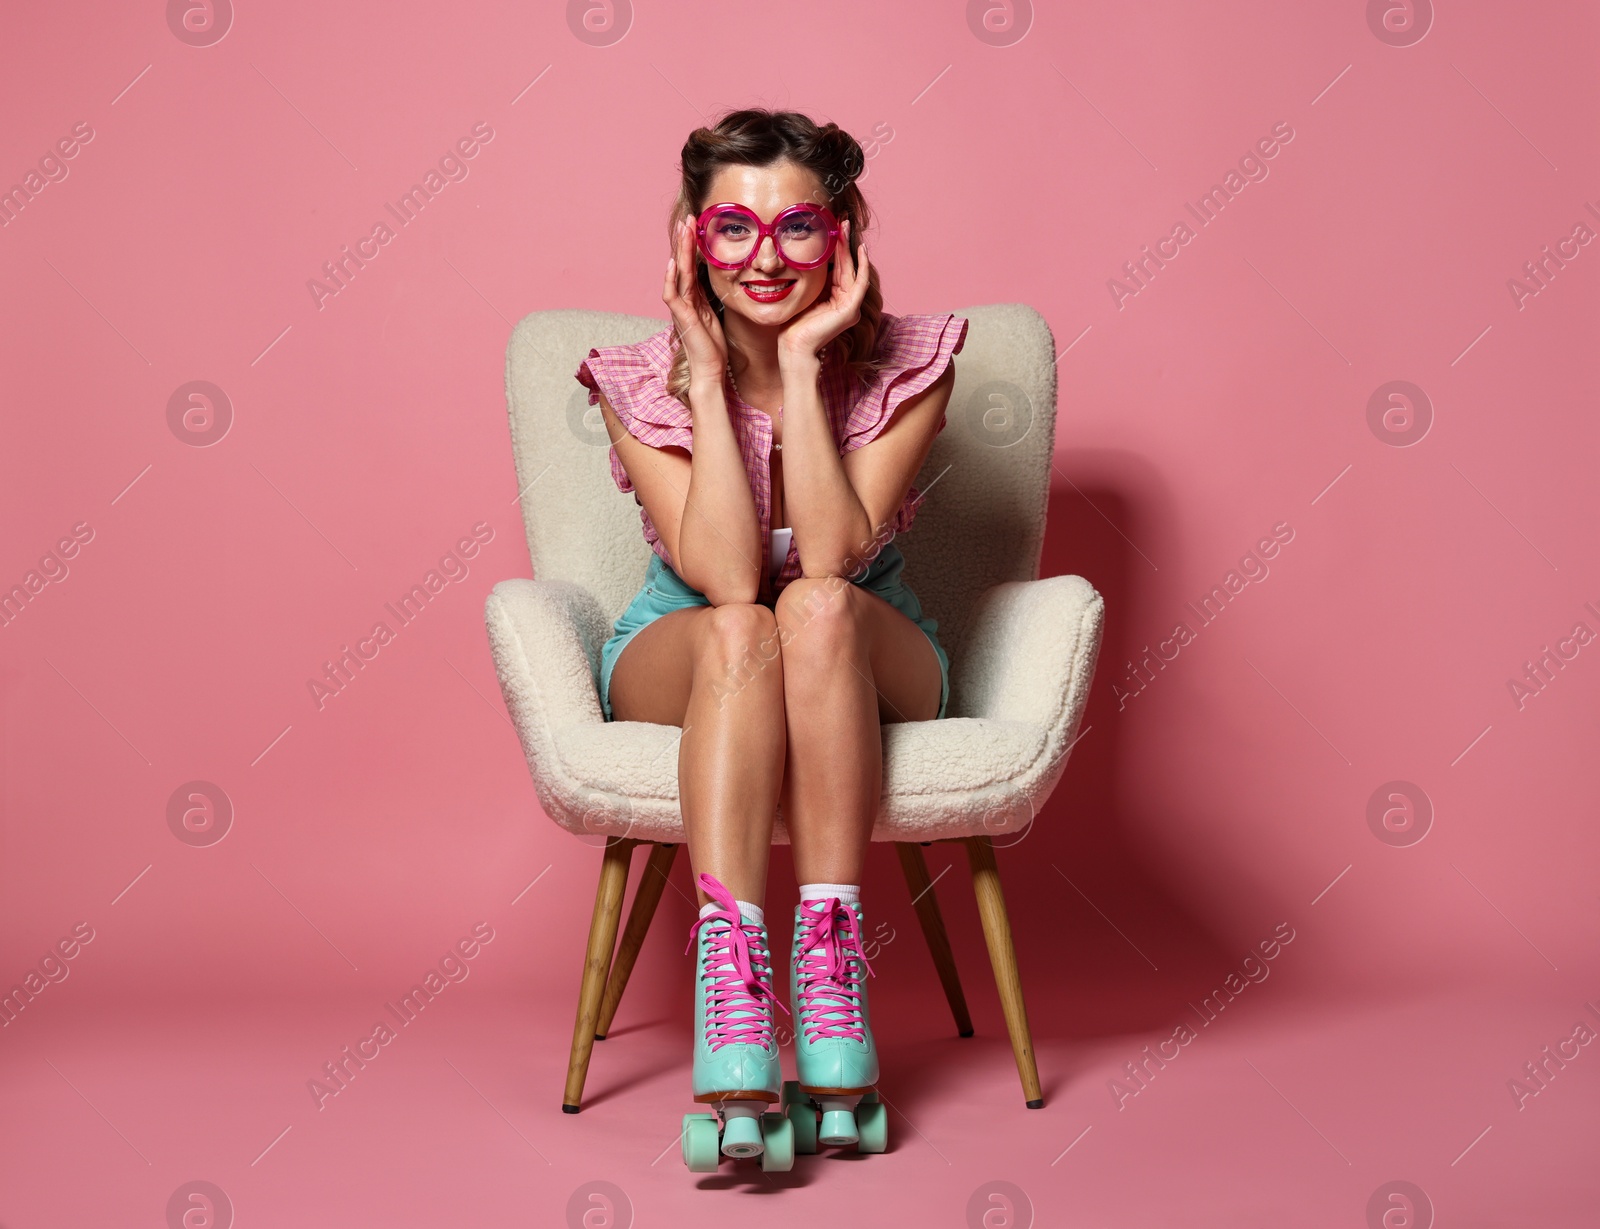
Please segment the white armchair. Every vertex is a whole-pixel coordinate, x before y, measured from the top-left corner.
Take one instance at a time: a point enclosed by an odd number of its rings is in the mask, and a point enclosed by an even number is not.
[[[952,667],[946,719],[884,725],[884,785],[872,839],[894,842],[960,1035],[973,1031],[920,845],[943,839],[965,843],[990,954],[1027,1104],[1043,1102],[991,838],[1025,828],[1057,785],[1079,726],[1097,658],[1104,616],[1102,597],[1080,576],[1037,578],[1045,524],[1055,420],[1055,344],[1044,318],[1024,304],[1003,304],[961,310],[970,323],[947,416],[916,485],[928,493],[913,529],[895,540],[907,558],[905,577],[938,627]],[[640,531],[637,504],[616,492],[609,473],[607,428],[572,374],[590,347],[638,341],[664,326],[653,318],[585,311],[544,311],[522,319],[508,345],[507,395],[524,520],[535,578],[501,580],[486,601],[486,624],[498,676],[542,806],[553,820],[574,833],[606,836],[563,1105],[577,1113],[593,1042],[607,1033],[684,832],[677,788],[677,727],[603,719],[597,687],[600,648],[641,583],[650,553]],[[632,851],[640,844],[653,845],[620,946],[616,942]],[[780,808],[774,840],[789,841]]]

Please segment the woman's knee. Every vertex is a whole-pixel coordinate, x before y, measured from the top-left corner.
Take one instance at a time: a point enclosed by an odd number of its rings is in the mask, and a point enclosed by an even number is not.
[[[703,616],[695,663],[697,672],[708,672],[714,680],[730,679],[747,682],[767,666],[778,664],[781,653],[779,631],[773,610],[759,603],[729,603],[707,609]]]
[[[860,605],[863,595],[859,588],[840,577],[796,578],[779,595],[775,611],[787,663],[798,666],[810,660],[836,664],[842,653],[847,653],[863,634]]]

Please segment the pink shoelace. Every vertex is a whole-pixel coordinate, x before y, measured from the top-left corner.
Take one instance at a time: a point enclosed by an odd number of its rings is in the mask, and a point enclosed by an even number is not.
[[[694,948],[699,932],[707,923],[724,923],[709,932],[706,961],[707,992],[706,1005],[707,1044],[714,1050],[733,1042],[766,1047],[773,1042],[773,1016],[762,1005],[763,998],[789,1013],[767,983],[771,973],[769,957],[760,926],[744,921],[732,893],[711,874],[699,874],[699,885],[719,908],[693,923],[686,953]]]
[[[875,977],[862,950],[858,919],[852,909],[835,898],[817,902],[801,902],[802,933],[797,950],[800,1017],[808,1043],[823,1038],[839,1038],[861,1043],[865,1038],[861,1004],[861,969]],[[846,920],[841,927],[838,920],[841,915]]]

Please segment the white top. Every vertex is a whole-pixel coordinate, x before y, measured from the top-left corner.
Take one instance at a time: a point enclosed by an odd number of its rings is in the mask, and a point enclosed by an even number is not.
[[[768,563],[770,579],[777,580],[788,554],[793,532],[792,526],[772,529]]]

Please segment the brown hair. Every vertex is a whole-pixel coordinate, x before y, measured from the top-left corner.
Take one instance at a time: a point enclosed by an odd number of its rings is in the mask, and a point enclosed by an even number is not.
[[[679,220],[693,220],[709,203],[710,186],[719,169],[731,165],[767,167],[787,159],[813,171],[822,185],[820,202],[840,221],[850,220],[849,244],[852,257],[856,257],[872,216],[856,181],[866,162],[860,143],[832,122],[821,127],[802,113],[751,108],[728,112],[711,127],[694,129],[681,150],[681,188],[668,218],[668,243]],[[829,344],[829,353],[842,355],[849,371],[865,384],[880,366],[874,357],[883,309],[878,268],[872,264],[858,322]],[[675,355],[665,383],[668,391],[686,403],[689,380],[688,357],[681,345],[675,345]],[[697,282],[720,321],[726,309],[711,288],[708,267],[697,260]]]

